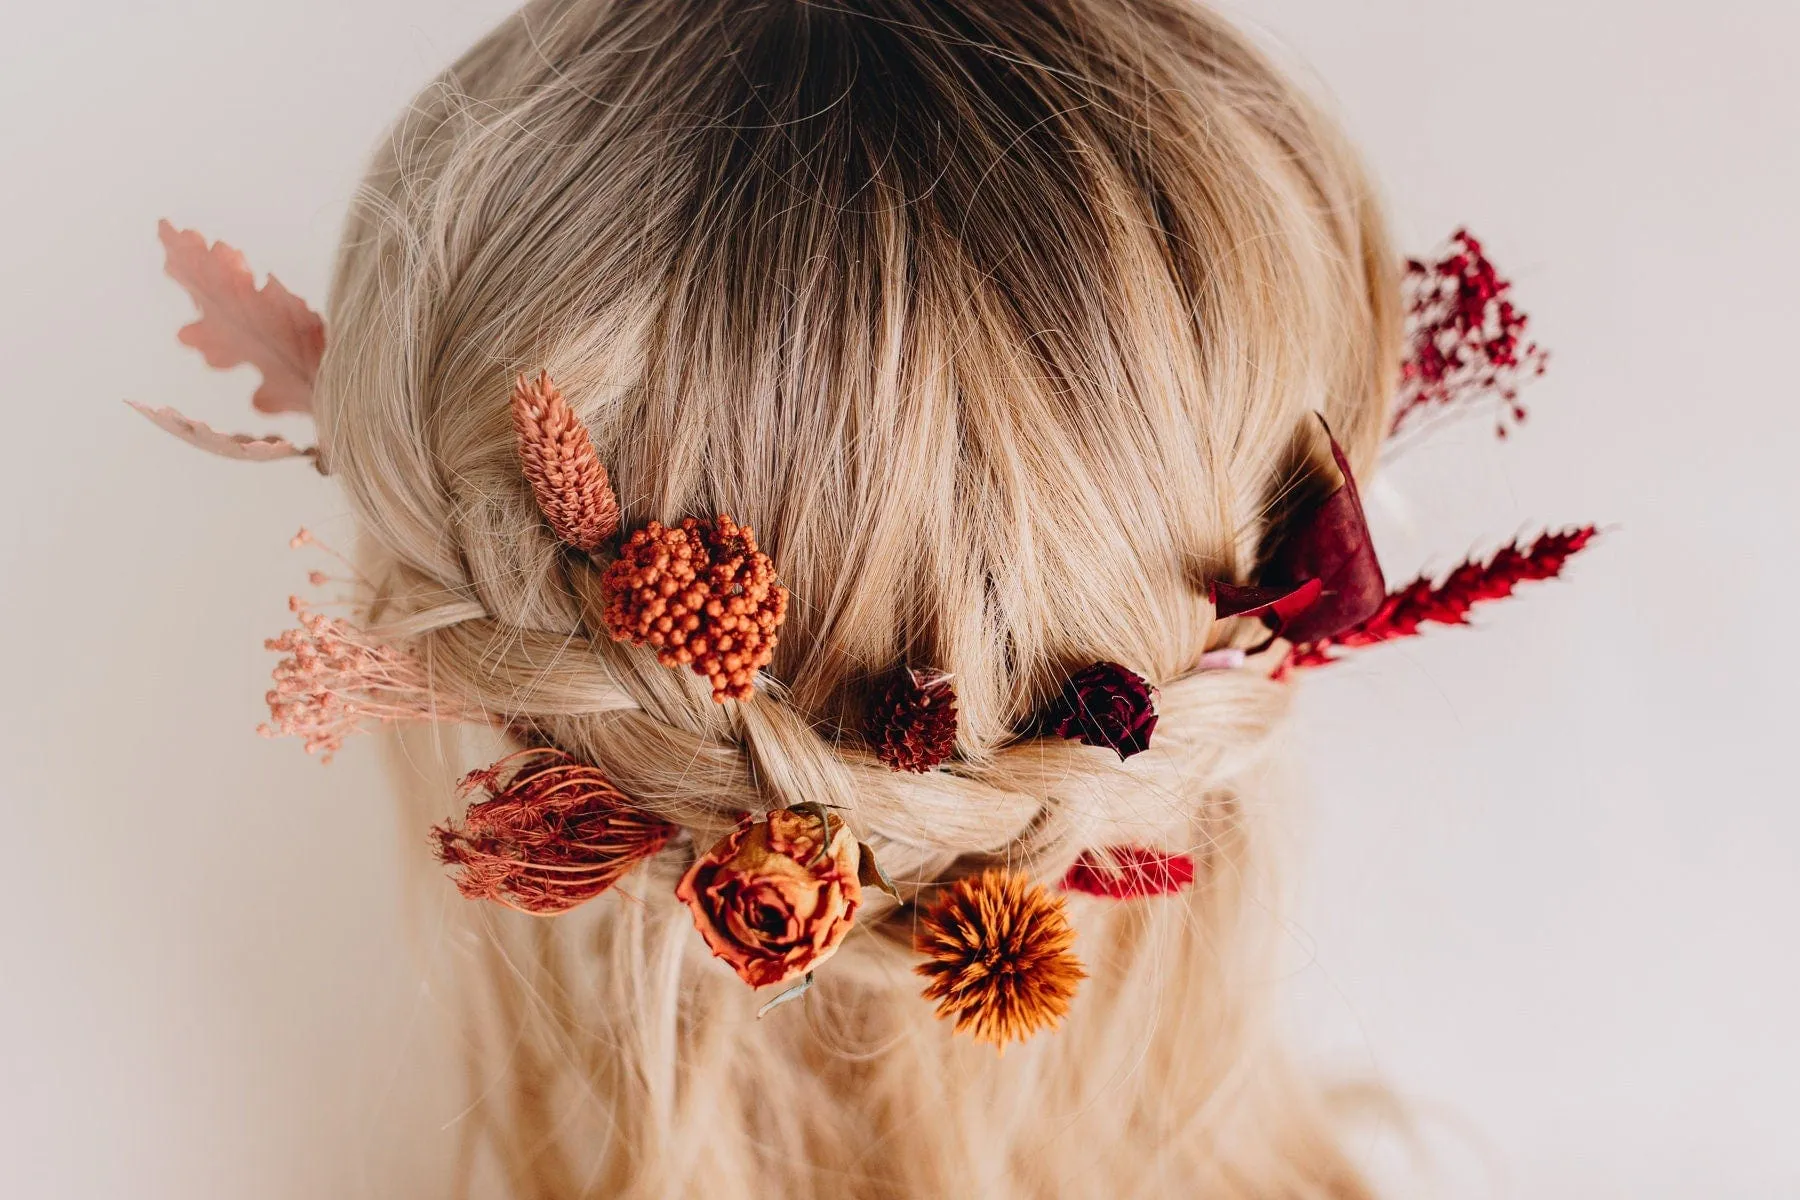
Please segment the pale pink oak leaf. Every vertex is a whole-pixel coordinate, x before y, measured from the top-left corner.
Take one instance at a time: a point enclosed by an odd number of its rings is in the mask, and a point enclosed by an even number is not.
[[[220,241],[210,244],[196,231],[177,230],[166,220],[159,222],[159,235],[166,252],[165,271],[188,292],[201,312],[198,319],[179,330],[179,341],[201,352],[207,363],[217,369],[252,364],[264,378],[253,396],[254,408],[266,413],[311,413],[313,387],[326,341],[323,320],[270,274],[260,289],[241,252]]]

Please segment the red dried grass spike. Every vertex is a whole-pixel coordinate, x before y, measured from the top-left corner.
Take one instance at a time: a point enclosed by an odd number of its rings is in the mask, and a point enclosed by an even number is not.
[[[1475,604],[1510,596],[1520,583],[1554,578],[1561,574],[1569,558],[1584,549],[1598,533],[1593,525],[1540,534],[1531,544],[1515,543],[1500,548],[1485,563],[1471,557],[1451,571],[1442,582],[1434,585],[1426,575],[1391,593],[1375,615],[1350,630],[1330,638],[1294,647],[1283,669],[1321,666],[1338,660],[1334,650],[1360,647],[1417,635],[1424,624],[1465,625]]]
[[[1466,408],[1490,396],[1500,405],[1497,434],[1506,437],[1508,421],[1522,422],[1527,414],[1518,397],[1521,386],[1545,372],[1548,354],[1524,336],[1529,318],[1510,300],[1511,282],[1501,277],[1476,239],[1465,229],[1455,232],[1444,255],[1432,263],[1409,259],[1404,285],[1407,312],[1407,356],[1403,363],[1399,395],[1389,431],[1390,438],[1434,412]]]
[[[756,672],[771,662],[790,597],[786,588],[777,581],[772,560],[759,550],[753,530],[722,514],[712,521],[686,517],[673,529],[655,521],[632,533],[602,577],[605,625],[613,638],[655,648],[660,664],[677,669],[685,666],[710,680],[715,702],[746,699],[752,692]]]
[[[957,729],[956,696],[949,676],[926,674],[907,669],[895,673],[874,696],[869,717],[868,736],[877,758],[893,770],[920,773],[928,771],[947,760],[954,751]]]
[[[540,372],[535,382],[519,375],[512,397],[512,414],[522,472],[531,486],[539,507],[560,541],[588,553],[618,530],[620,516],[617,501],[585,427],[576,417],[546,372]]]
[[[367,723],[418,720],[484,721],[486,716],[448,704],[432,691],[426,669],[409,655],[383,643],[347,621],[315,612],[300,597],[290,597],[289,604],[300,625],[264,642],[266,649],[284,654],[272,672],[274,687],[265,695],[272,719],[257,729],[265,737],[288,735],[303,737],[307,753],[321,752],[326,763],[341,746],[345,737],[357,732]]]
[[[1083,853],[1061,881],[1062,890],[1115,899],[1131,899],[1176,893],[1192,885],[1196,875],[1196,865],[1190,856],[1135,846],[1116,846],[1100,851],[1090,850]]]
[[[433,828],[432,835],[440,861],[459,870],[455,885],[467,898],[493,901],[531,914],[550,915],[566,911],[604,892],[638,864],[659,852],[676,831],[676,826],[633,807],[602,772],[553,747],[522,751],[463,778],[463,794],[482,791],[486,798],[470,805],[460,827],[451,822]]]

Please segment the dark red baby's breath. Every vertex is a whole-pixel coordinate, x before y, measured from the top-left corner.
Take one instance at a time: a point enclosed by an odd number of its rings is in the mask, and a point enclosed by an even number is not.
[[[1403,364],[1399,396],[1388,435],[1393,436],[1434,413],[1469,407],[1490,397],[1499,405],[1497,432],[1504,438],[1509,422],[1523,422],[1527,412],[1518,399],[1521,386],[1545,372],[1548,354],[1524,336],[1529,318],[1510,300],[1511,282],[1501,277],[1468,230],[1457,230],[1443,256],[1431,262],[1409,260],[1404,283],[1407,312],[1407,355]]]

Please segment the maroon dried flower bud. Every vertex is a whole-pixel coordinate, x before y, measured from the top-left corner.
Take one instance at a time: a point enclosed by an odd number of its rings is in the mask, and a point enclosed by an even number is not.
[[[925,674],[904,668],[885,682],[872,699],[867,730],[869,741],[878,759],[893,770],[923,773],[947,760],[953,754],[957,730],[956,698],[949,675]]]
[[[483,791],[487,798],[470,805],[461,827],[449,822],[431,831],[440,861],[460,869],[457,888],[470,899],[487,899],[539,916],[560,913],[600,894],[644,860],[659,852],[677,827],[632,806],[601,772],[559,750],[547,748],[524,751],[470,774],[461,782],[464,792]]]
[[[1036,727],[1041,736],[1057,736],[1090,745],[1110,747],[1124,759],[1147,749],[1158,719],[1153,704],[1154,691],[1145,678],[1118,664],[1100,661],[1073,676],[1057,699],[1039,716]]]

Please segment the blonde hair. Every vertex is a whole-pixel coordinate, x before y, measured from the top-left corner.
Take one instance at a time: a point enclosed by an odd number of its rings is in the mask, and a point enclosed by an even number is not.
[[[1246,578],[1280,497],[1319,458],[1312,413],[1323,412],[1358,466],[1371,465],[1394,380],[1397,294],[1381,217],[1352,153],[1315,109],[1220,19],[1178,0],[537,0],[486,37],[416,101],[392,131],[353,210],[338,267],[317,407],[325,455],[367,530],[372,622],[422,655],[439,690],[551,737],[707,846],[743,811],[806,800],[838,805],[907,893],[980,863],[1008,862],[1053,882],[1085,848],[1135,842],[1191,851],[1200,879],[1182,898],[1126,903],[1070,899],[1089,978],[1062,1028],[998,1056],[935,1020],[911,972],[910,907],[873,899],[805,1002],[755,1020],[759,996],[710,958],[671,890],[692,850],[686,839],[609,895],[551,923],[468,905],[482,947],[466,990],[472,1143],[511,1194],[523,1196],[1363,1196],[1324,1090],[1288,1063],[1270,1031],[1272,927],[1260,821],[1269,755],[1288,689],[1252,671],[1194,671],[1208,646],[1258,635],[1214,624],[1206,581]],[[713,705],[704,682],[604,636],[591,571],[559,551],[519,474],[506,398],[515,373],[544,367],[561,383],[613,476],[627,525],[724,511],[755,527],[795,599],[768,677],[749,702]],[[1161,687],[1154,747],[1124,764],[1107,750],[1014,735],[1071,672],[1099,659],[1123,662]],[[858,740],[859,714],[874,680],[903,664],[953,672],[961,712],[955,761],[924,776],[890,772]],[[461,753],[441,732],[407,739],[420,819],[444,815]]]

